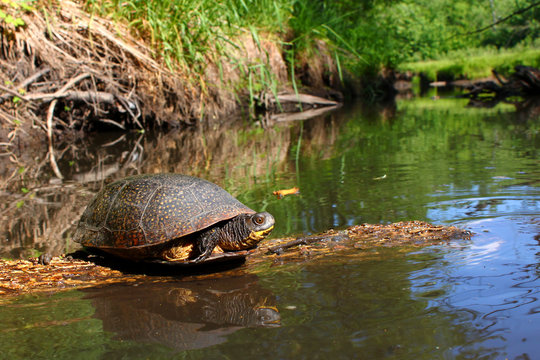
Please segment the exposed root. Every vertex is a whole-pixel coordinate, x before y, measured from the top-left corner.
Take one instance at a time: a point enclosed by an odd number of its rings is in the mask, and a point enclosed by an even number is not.
[[[0,77],[4,80],[0,87],[0,121],[9,126],[0,130],[0,141],[11,142],[7,135],[16,126],[28,132],[36,127],[46,130],[48,142],[57,135],[72,131],[86,131],[109,125],[122,128],[145,128],[189,124],[205,115],[212,116],[231,110],[231,106],[223,108],[220,103],[220,94],[218,89],[205,83],[205,78],[190,79],[185,71],[177,69],[173,72],[160,64],[158,55],[132,37],[125,26],[85,13],[79,4],[69,1],[63,1],[52,5],[41,13],[36,11],[19,14],[26,26],[15,29],[0,25]],[[207,100],[212,97],[217,98],[213,103]]]

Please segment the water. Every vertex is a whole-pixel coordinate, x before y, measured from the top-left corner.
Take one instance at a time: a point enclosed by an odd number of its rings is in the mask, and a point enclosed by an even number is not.
[[[386,223],[412,219],[460,226],[474,232],[473,237],[407,252],[396,249],[370,250],[370,257],[331,256],[319,261],[267,264],[261,267],[228,270],[216,278],[205,276],[150,276],[144,281],[53,294],[4,299],[0,316],[0,358],[12,359],[25,358],[281,358],[498,359],[533,359],[540,350],[540,288],[539,119],[532,110],[516,112],[514,106],[502,105],[492,109],[470,109],[463,100],[400,100],[396,107],[382,111],[351,106],[329,116],[300,123],[275,125],[265,130],[243,123],[238,129],[204,133],[205,147],[200,151],[201,133],[123,138],[110,151],[102,145],[92,157],[64,156],[59,164],[67,179],[75,184],[108,171],[113,178],[140,172],[172,171],[196,174],[217,182],[254,209],[270,211],[277,220],[274,236],[313,233],[360,223]],[[22,206],[9,208],[16,214],[5,225],[4,254],[14,254],[22,248],[39,248],[42,243],[28,240],[32,219],[13,220],[32,209],[42,225],[33,238],[45,240],[53,228],[59,241],[56,247],[69,247],[70,228],[60,221],[73,221],[91,195],[73,184],[74,191],[34,190],[29,192],[65,205],[42,208],[26,196]],[[294,186],[300,187],[300,195],[277,200],[270,192]],[[71,214],[64,220],[59,215],[66,206]],[[100,184],[88,183],[86,190],[98,189]]]

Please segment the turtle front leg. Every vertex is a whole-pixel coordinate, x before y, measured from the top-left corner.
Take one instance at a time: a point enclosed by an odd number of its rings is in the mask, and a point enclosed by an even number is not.
[[[214,249],[218,243],[219,237],[219,228],[213,227],[202,233],[197,243],[197,246],[199,254],[193,261],[193,262],[197,263],[202,261],[208,258],[212,253]]]

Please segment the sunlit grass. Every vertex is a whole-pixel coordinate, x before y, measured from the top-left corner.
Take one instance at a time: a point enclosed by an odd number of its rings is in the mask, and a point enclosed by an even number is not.
[[[459,116],[468,116],[477,114],[490,115],[505,113],[514,113],[516,109],[515,105],[502,102],[491,108],[473,107],[468,107],[467,105],[470,100],[466,98],[449,98],[433,99],[425,97],[415,97],[413,100],[409,99],[396,102],[399,111],[423,110],[435,110],[441,112],[447,111]]]
[[[478,43],[471,40],[462,44],[461,49],[442,56],[437,60],[401,63],[412,56],[404,53],[403,47],[422,34],[426,39],[417,42],[421,48],[408,49],[417,52],[424,50],[433,56],[450,48],[436,42],[430,42],[423,27],[411,30],[408,26],[396,24],[393,18],[387,18],[383,15],[399,8],[391,3],[373,7],[370,1],[365,3],[297,0],[226,0],[217,2],[209,0],[144,1],[140,0],[89,0],[86,6],[91,12],[126,24],[133,33],[151,46],[157,58],[165,63],[171,70],[184,69],[189,74],[203,75],[208,63],[219,64],[224,58],[233,64],[241,64],[243,60],[235,50],[241,45],[240,34],[250,33],[257,44],[259,35],[272,33],[290,66],[290,82],[296,87],[294,72],[311,61],[315,62],[321,56],[317,43],[321,41],[333,59],[342,79],[342,67],[351,73],[361,77],[370,74],[378,74],[381,69],[397,67],[398,71],[411,71],[415,73],[423,73],[433,80],[440,78],[480,78],[490,76],[492,68],[506,75],[517,64],[540,66],[540,52],[537,41],[528,41],[529,47],[518,47],[512,50],[500,50],[485,48],[476,49]],[[260,87],[275,89],[275,82],[261,64],[243,64],[249,69],[243,69],[243,78],[240,86],[247,89],[252,96]],[[451,10],[448,15],[464,21],[469,18]],[[388,36],[388,32],[402,30],[402,37]],[[445,27],[434,24],[434,30]],[[434,4],[432,11],[438,10]]]
[[[491,71],[494,69],[503,74],[507,74],[511,72],[514,66],[519,64],[537,67],[540,67],[540,49],[531,49],[517,48],[510,50],[504,50],[484,49],[480,50],[476,49],[473,52],[465,50],[450,54],[445,57],[438,60],[422,61],[411,63],[404,63],[398,67],[400,71],[410,71],[417,74],[422,73],[426,75],[429,79],[435,80],[443,77],[476,79],[491,76]]]

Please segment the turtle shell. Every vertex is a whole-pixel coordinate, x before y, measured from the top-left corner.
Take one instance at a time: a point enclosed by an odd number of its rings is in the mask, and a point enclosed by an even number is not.
[[[75,241],[85,246],[106,249],[116,249],[141,248],[165,243],[188,235],[243,213],[256,213],[217,185],[199,178],[177,174],[159,174],[157,175],[142,175],[130,177],[111,183],[101,190],[89,204],[81,218],[74,236]]]

